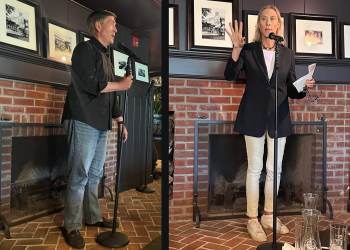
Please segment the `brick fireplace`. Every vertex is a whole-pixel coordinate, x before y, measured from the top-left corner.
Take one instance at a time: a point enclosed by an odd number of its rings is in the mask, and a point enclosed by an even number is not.
[[[66,87],[62,85],[48,85],[35,83],[23,82],[5,79],[0,79],[0,114],[2,120],[6,120],[23,125],[26,123],[47,124],[54,124],[59,125],[65,99],[66,91]],[[7,145],[4,141],[2,145],[0,170],[1,178],[1,192],[0,194],[1,214],[6,216],[10,222],[23,219],[24,218],[13,218],[14,216],[10,214],[11,200],[11,186],[12,170],[15,160],[11,158],[13,154],[12,149],[13,144],[10,139]],[[109,134],[108,141],[108,147],[105,171],[106,178],[105,185],[113,187],[114,181],[114,174],[116,155],[116,147],[115,130]],[[21,127],[17,129],[8,129],[6,137],[11,138],[21,136],[25,138],[29,136],[47,136],[48,131],[44,131],[43,127],[31,128]]]
[[[225,81],[182,79],[169,79],[169,109],[175,113],[175,145],[174,162],[175,166],[174,175],[173,197],[170,203],[170,211],[169,216],[171,221],[192,220],[193,212],[193,185],[194,177],[193,173],[194,161],[194,124],[196,119],[203,117],[213,120],[226,120],[231,121],[235,119],[245,84],[233,83]],[[302,100],[290,100],[292,121],[319,121],[322,116],[327,120],[327,185],[328,189],[327,196],[331,203],[335,213],[347,211],[348,194],[345,190],[349,184],[350,160],[350,85],[333,83],[318,85],[311,92],[320,96],[314,103],[306,98]]]

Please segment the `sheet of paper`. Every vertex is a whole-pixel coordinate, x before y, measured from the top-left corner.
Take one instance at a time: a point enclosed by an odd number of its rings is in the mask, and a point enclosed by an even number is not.
[[[314,73],[316,67],[316,63],[315,63],[308,65],[308,73],[305,75],[296,80],[293,84],[297,90],[299,92],[303,91],[304,88],[306,84],[306,80],[311,79]]]
[[[283,248],[282,246],[282,250],[294,250],[295,248],[295,247],[287,243],[284,243]]]

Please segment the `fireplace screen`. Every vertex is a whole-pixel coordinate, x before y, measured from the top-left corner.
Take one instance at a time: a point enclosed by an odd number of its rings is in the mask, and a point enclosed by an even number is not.
[[[233,132],[233,122],[219,121],[197,120],[195,131],[195,163],[194,212],[195,220],[203,219],[244,216],[246,211],[246,201],[245,186],[247,166],[247,160],[244,136]],[[319,122],[311,122],[297,123],[293,124],[294,133],[287,138],[282,168],[281,182],[278,197],[278,207],[280,213],[293,213],[300,212],[303,202],[303,192],[318,192],[324,199],[325,167],[324,121]],[[259,211],[263,211],[265,172],[265,165],[260,180],[260,198]],[[324,205],[321,199],[319,206],[322,210]],[[266,162],[266,148],[265,146],[264,163]]]
[[[1,214],[6,215],[9,221],[13,223],[18,221],[25,220],[58,210],[63,207],[63,198],[65,187],[65,174],[67,173],[65,157],[66,150],[66,138],[64,134],[63,128],[56,126],[47,126],[36,124],[19,124],[11,126],[9,125],[1,127],[1,162]]]

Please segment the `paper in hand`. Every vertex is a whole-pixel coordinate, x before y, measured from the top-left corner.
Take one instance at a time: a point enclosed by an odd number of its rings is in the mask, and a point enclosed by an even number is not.
[[[299,92],[303,91],[303,90],[306,85],[306,80],[311,79],[314,73],[316,67],[316,63],[315,63],[308,65],[308,73],[305,75],[296,80],[293,84],[297,90]]]

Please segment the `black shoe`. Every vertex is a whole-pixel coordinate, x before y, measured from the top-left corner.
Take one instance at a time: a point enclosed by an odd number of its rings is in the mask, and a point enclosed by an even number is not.
[[[79,230],[72,230],[72,231],[68,233],[66,229],[63,227],[61,227],[62,234],[67,244],[74,248],[80,249],[84,248],[85,244],[84,238],[81,235]]]
[[[113,226],[113,221],[114,220],[110,219],[103,218],[103,221],[100,221],[93,224],[85,223],[86,226],[92,226],[99,227],[108,228],[112,228]],[[116,226],[116,227],[120,226],[118,224],[118,220]]]

